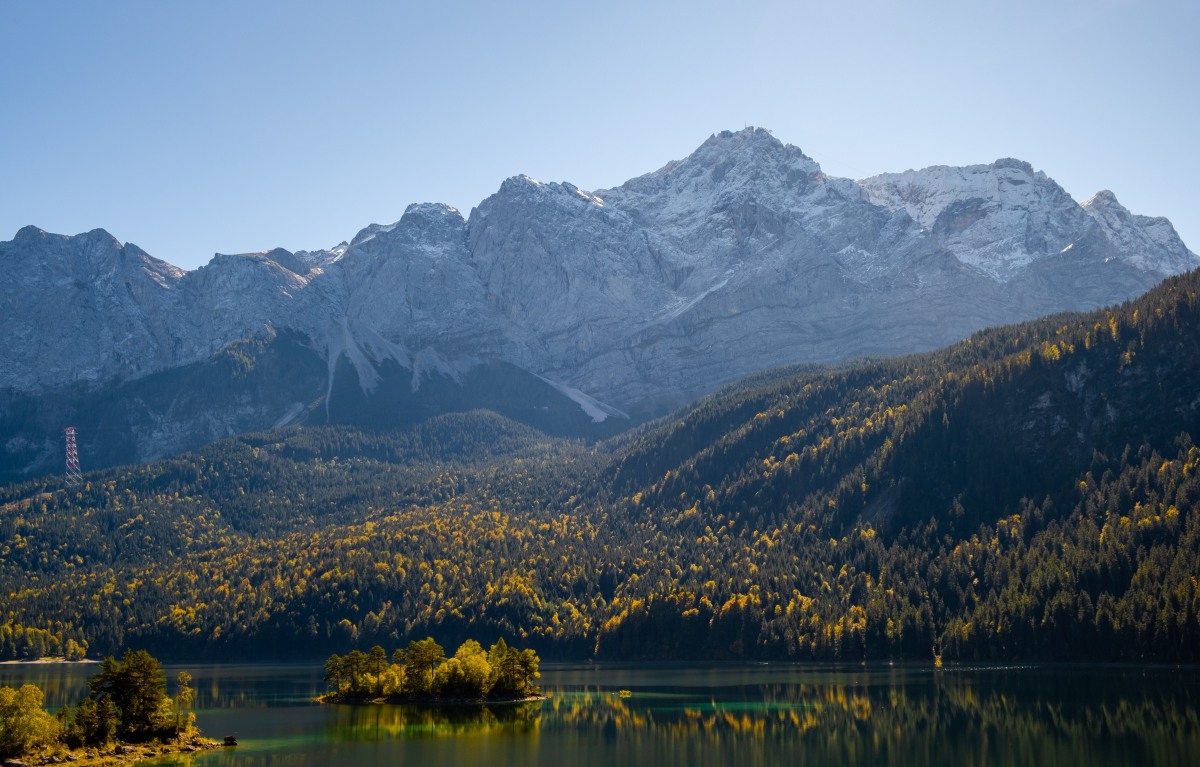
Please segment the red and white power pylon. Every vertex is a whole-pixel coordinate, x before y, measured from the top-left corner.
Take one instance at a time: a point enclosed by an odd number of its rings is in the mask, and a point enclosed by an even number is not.
[[[64,430],[66,443],[66,481],[69,486],[76,486],[82,483],[82,475],[79,463],[76,438],[76,427],[70,426]]]

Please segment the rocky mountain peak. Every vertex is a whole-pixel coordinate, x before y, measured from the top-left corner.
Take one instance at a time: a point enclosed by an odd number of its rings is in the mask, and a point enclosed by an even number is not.
[[[819,165],[796,147],[785,143],[776,138],[770,130],[759,127],[748,127],[740,131],[722,131],[712,135],[691,155],[681,162],[720,164],[730,159],[746,163],[764,163],[787,162],[804,165],[811,171],[819,171]]]
[[[1017,170],[1028,176],[1034,176],[1036,172],[1032,165],[1026,161],[1014,158],[1002,158],[995,161],[991,166],[996,169],[1012,169]],[[1041,178],[1045,178],[1043,173]]]
[[[356,271],[362,268],[362,263],[395,258],[410,260],[419,252],[430,254],[442,253],[448,250],[462,249],[466,238],[466,223],[459,211],[451,206],[438,203],[420,203],[409,205],[397,223],[386,226],[373,225],[361,233],[346,251],[345,268]]]
[[[1024,161],[1007,158],[992,163],[959,167],[933,166],[918,171],[910,170],[899,173],[886,173],[864,179],[859,182],[866,190],[872,202],[894,210],[905,209],[913,219],[930,231],[949,206],[973,200],[994,209],[1029,209],[1047,202],[1056,205],[1070,197],[1058,185]]]
[[[440,203],[416,203],[408,206],[397,225],[390,234],[394,236],[402,235],[415,240],[425,237],[431,237],[437,240],[452,239],[461,239],[464,235],[465,220],[461,212],[451,206]]]
[[[334,247],[326,249],[296,251],[293,256],[305,266],[306,270],[323,269],[341,258],[349,248],[349,241],[343,241]]]
[[[124,290],[141,290],[141,283],[148,280],[160,287],[169,288],[185,274],[183,270],[151,256],[133,243],[122,243],[106,230],[99,228],[73,236],[49,233],[33,225],[20,229],[10,243],[0,243],[0,258],[15,259],[21,266],[22,273],[11,276],[17,280],[40,280],[48,273],[57,275],[60,280],[73,280],[74,287],[94,296],[108,282],[124,281]]]
[[[372,223],[358,232],[349,242],[349,247],[352,248],[372,239],[381,233],[390,232],[396,225],[397,222],[390,224],[382,224]]]
[[[209,263],[188,274],[187,283],[191,289],[207,293],[210,300],[239,316],[249,313],[260,314],[264,309],[262,301],[266,296],[285,295],[302,289],[308,284],[307,269],[289,251],[279,248],[266,253],[215,254]]]
[[[544,182],[525,175],[516,175],[505,180],[497,192],[480,203],[471,213],[471,221],[477,224],[500,211],[529,210],[536,208],[553,209],[559,211],[577,211],[584,205],[603,206],[604,202],[600,197],[583,190],[568,182]]]
[[[631,196],[643,199],[668,196],[682,204],[703,204],[704,199],[714,197],[758,197],[765,201],[773,197],[802,195],[821,174],[820,166],[796,147],[779,141],[767,129],[747,128],[738,132],[724,131],[713,135],[688,157],[668,164],[655,172],[630,180],[617,189],[597,192],[604,199],[621,199]]]
[[[1093,208],[1100,209],[1114,206],[1124,211],[1116,196],[1112,191],[1105,189],[1098,192],[1082,204],[1084,208]]]
[[[1112,215],[1119,216],[1127,216],[1132,215],[1126,207],[1120,203],[1115,194],[1108,190],[1101,190],[1085,200],[1082,204],[1086,210],[1091,210],[1094,214],[1098,214],[1103,211],[1110,211]]]
[[[62,235],[51,235],[44,230],[34,225],[27,225],[19,230],[15,235],[12,241],[13,243],[27,246],[40,240],[49,237],[62,237]]]
[[[69,252],[81,252],[87,249],[106,248],[110,250],[119,250],[123,244],[102,227],[72,236],[51,233],[32,225],[21,228],[14,237],[12,243],[28,246],[55,247]]]
[[[904,210],[928,232],[938,244],[953,253],[960,261],[1000,281],[1008,281],[1039,259],[1057,254],[1084,235],[1088,217],[1062,187],[1026,162],[1006,157],[991,164],[960,167],[935,166],[916,171],[882,174],[859,181],[873,203],[892,210]]]
[[[266,259],[297,275],[306,275],[310,268],[310,264],[295,254],[281,247],[277,247],[264,254]]]
[[[548,185],[546,183],[525,174],[519,174],[506,178],[501,184],[498,194],[505,195],[531,193],[535,193],[545,191]]]
[[[1119,252],[1121,257],[1143,270],[1165,276],[1200,266],[1200,257],[1188,250],[1166,218],[1134,215],[1122,205],[1110,190],[1102,190],[1082,204],[1082,208]]]

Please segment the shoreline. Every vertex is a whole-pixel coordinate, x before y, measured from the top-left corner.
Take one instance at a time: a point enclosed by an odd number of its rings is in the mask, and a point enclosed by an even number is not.
[[[36,659],[20,659],[0,661],[0,665],[40,665],[63,664],[79,665],[80,664],[99,664],[99,660],[90,659],[70,660],[65,657],[43,657]]]
[[[474,706],[503,705],[544,701],[550,697],[546,694],[540,693],[535,695],[520,697],[499,698],[429,697],[383,696],[342,696],[328,693],[312,698],[314,702],[323,705],[388,704],[397,705],[412,705],[426,707]]]
[[[18,762],[26,765],[67,763],[81,767],[111,767],[117,765],[127,765],[174,754],[197,753],[223,748],[224,744],[212,739],[196,735],[187,740],[164,743],[154,742],[140,744],[118,743],[105,748],[47,749],[13,758]]]

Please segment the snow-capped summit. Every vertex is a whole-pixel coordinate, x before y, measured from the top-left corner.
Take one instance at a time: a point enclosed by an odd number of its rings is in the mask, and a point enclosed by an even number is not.
[[[904,209],[929,233],[938,245],[952,251],[959,260],[999,280],[1009,280],[1039,258],[1056,254],[1082,235],[1088,219],[1077,203],[1054,181],[1025,162],[1009,158],[989,164],[955,168],[940,166],[894,174],[884,174],[861,181],[872,202],[893,210]]]
[[[700,211],[738,200],[750,200],[790,207],[791,203],[804,196],[814,182],[822,177],[820,166],[796,147],[784,144],[764,128],[748,128],[737,132],[725,131],[713,135],[688,157],[668,164],[656,171],[628,181],[618,188],[597,193],[601,198],[614,204],[620,202],[663,225],[686,225]]]
[[[1102,190],[1082,204],[1082,208],[1099,226],[1105,236],[1116,248],[1118,255],[1142,270],[1164,276],[1185,271],[1196,266],[1196,255],[1188,250],[1177,234],[1171,223],[1165,218],[1134,215],[1119,203],[1115,195],[1109,190]]]
[[[1003,282],[1018,277],[1035,262],[1066,253],[1082,243],[1089,243],[1097,260],[1118,259],[1159,278],[1197,266],[1197,259],[1178,239],[1168,221],[1130,215],[1109,191],[1102,192],[1081,205],[1043,172],[1035,171],[1029,163],[1009,158],[987,165],[960,167],[937,166],[918,171],[880,175],[860,181],[873,202],[893,210],[905,209],[939,244],[954,253],[959,260]],[[1096,225],[1100,227],[1101,239],[1094,238]]]

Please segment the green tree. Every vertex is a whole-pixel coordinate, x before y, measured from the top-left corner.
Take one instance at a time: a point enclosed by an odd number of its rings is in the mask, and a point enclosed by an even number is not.
[[[149,737],[169,726],[169,720],[164,720],[163,714],[166,685],[166,678],[159,661],[144,650],[127,650],[120,662],[108,656],[102,663],[100,672],[89,681],[90,696],[99,704],[106,700],[111,702],[119,712],[118,734],[129,739],[136,739]]]
[[[381,692],[385,695],[401,695],[404,689],[405,671],[405,666],[396,664],[398,665],[390,665],[382,674],[380,680]]]
[[[517,656],[517,662],[518,672],[521,682],[520,692],[524,695],[537,695],[541,689],[535,684],[535,680],[540,679],[540,659],[532,649],[527,648],[520,651]]]
[[[436,695],[458,695],[465,694],[466,683],[461,663],[457,658],[451,657],[439,663],[434,671],[430,692]]]
[[[458,662],[461,669],[463,686],[463,694],[482,697],[490,693],[492,680],[492,671],[487,654],[478,642],[472,639],[464,642],[457,650],[454,657]]]
[[[368,665],[370,673],[376,676],[380,675],[386,667],[387,662],[387,654],[383,647],[376,645],[368,651]]]
[[[520,662],[520,651],[511,647],[501,638],[489,649],[488,658],[492,671],[492,691],[508,694],[524,694],[524,687]]]
[[[68,661],[82,661],[85,657],[87,644],[86,641],[82,644],[76,642],[73,638],[69,638],[66,643],[65,650],[65,656]]]
[[[368,671],[368,656],[360,650],[354,649],[345,657],[343,666],[344,674],[348,681],[350,690],[354,692],[363,692],[363,677]]]
[[[325,662],[324,671],[324,680],[329,687],[335,692],[340,692],[343,683],[345,663],[342,657],[336,654],[332,654]]]
[[[428,694],[433,688],[434,671],[441,662],[445,659],[444,650],[432,637],[428,637],[424,640],[412,640],[406,649],[407,669],[406,678],[410,685],[410,691],[421,694]]]
[[[383,686],[382,677],[384,672],[388,666],[388,660],[386,652],[381,646],[375,645],[369,650],[366,663],[371,682],[369,691],[373,694],[381,694]]]
[[[180,732],[182,727],[182,715],[183,711],[189,708],[194,698],[194,692],[191,686],[192,678],[189,672],[185,671],[180,671],[177,676],[177,680],[178,690],[175,701],[176,705],[176,733]]]
[[[43,709],[44,692],[35,685],[27,684],[19,688],[0,687],[0,758],[14,757],[58,740],[61,730],[60,723]]]
[[[63,738],[67,745],[74,748],[85,745],[102,746],[112,742],[116,737],[119,724],[119,711],[110,698],[105,698],[98,702],[88,696],[71,712],[65,712]]]

